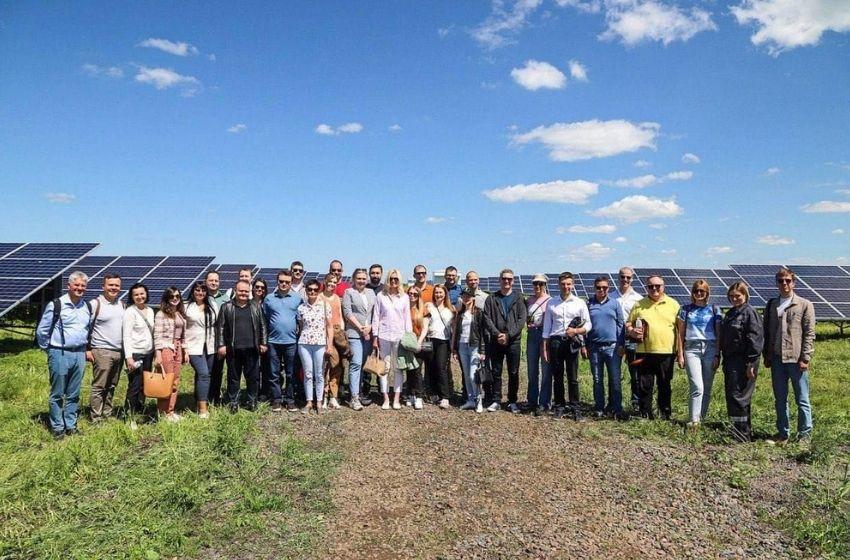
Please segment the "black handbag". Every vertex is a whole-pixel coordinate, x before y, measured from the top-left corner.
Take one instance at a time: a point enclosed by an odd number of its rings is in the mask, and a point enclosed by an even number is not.
[[[433,342],[427,338],[421,343],[419,351],[415,353],[415,356],[421,359],[429,359],[433,354]]]

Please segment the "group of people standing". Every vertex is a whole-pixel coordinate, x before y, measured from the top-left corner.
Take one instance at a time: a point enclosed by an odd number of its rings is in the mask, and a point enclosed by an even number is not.
[[[401,271],[374,266],[354,270],[350,283],[342,280],[343,263],[333,260],[323,282],[305,279],[305,266],[298,260],[276,274],[276,287],[270,293],[265,279],[252,277],[252,269],[242,269],[235,287],[222,291],[218,273],[211,271],[192,287],[186,303],[176,287],[165,289],[156,314],[150,306],[145,283],[131,285],[126,302],[119,300],[121,277],[105,273],[102,294],[89,302],[84,299],[88,278],[82,271],[70,274],[67,293],[47,307],[37,328],[37,343],[47,351],[51,386],[49,404],[51,430],[56,438],[75,433],[81,381],[86,361],[92,362],[91,418],[94,423],[111,416],[113,396],[122,368],[127,367],[128,387],[124,410],[132,418],[144,411],[142,372],[160,367],[175,376],[171,394],[156,404],[167,421],[180,421],[176,408],[181,367],[188,363],[194,371],[198,416],[208,418],[210,404],[227,404],[233,412],[239,409],[242,378],[246,385],[244,407],[253,411],[261,400],[269,400],[272,410],[322,411],[341,407],[340,389],[347,373],[348,404],[355,412],[372,403],[372,370],[377,374],[382,409],[402,409],[403,403],[421,411],[427,394],[439,408],[448,409],[455,395],[451,361],[457,361],[462,378],[462,410],[546,413],[580,419],[578,366],[581,357],[590,360],[595,415],[625,419],[621,383],[623,358],[629,371],[632,410],[643,418],[654,418],[653,395],[657,384],[657,407],[662,418],[670,419],[674,364],[686,370],[690,384],[689,429],[697,429],[707,414],[715,372],[722,363],[727,407],[735,438],[744,441],[752,437],[750,405],[761,357],[770,368],[777,415],[775,441],[784,442],[789,436],[787,400],[790,381],[798,408],[798,438],[808,438],[813,430],[807,371],[813,350],[815,316],[812,304],[794,293],[795,274],[785,267],[775,273],[779,296],[769,301],[762,319],[749,303],[749,290],[744,282],[733,283],[726,292],[730,306],[725,313],[709,303],[710,285],[701,279],[692,285],[690,304],[682,306],[664,293],[664,278],[652,275],[645,280],[646,297],[633,290],[634,270],[622,267],[616,294],[605,275],[594,280],[594,294],[585,301],[574,294],[574,275],[565,271],[558,276],[559,294],[547,293],[548,278],[540,273],[532,278],[533,294],[527,298],[514,289],[514,271],[505,268],[499,275],[500,289],[490,294],[480,291],[478,274],[470,270],[462,287],[456,267],[447,267],[442,284],[430,285],[424,265],[414,267],[414,282],[406,288]],[[525,332],[528,381],[525,403],[519,402],[519,370]],[[507,402],[502,404],[504,370],[507,374]]]

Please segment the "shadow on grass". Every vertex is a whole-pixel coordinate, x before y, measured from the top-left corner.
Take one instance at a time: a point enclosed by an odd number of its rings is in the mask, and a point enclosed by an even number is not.
[[[36,347],[31,339],[25,338],[20,338],[4,337],[0,339],[0,356],[7,354],[17,354],[32,349]]]

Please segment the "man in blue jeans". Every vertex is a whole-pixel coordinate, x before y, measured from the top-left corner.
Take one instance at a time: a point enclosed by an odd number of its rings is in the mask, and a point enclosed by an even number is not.
[[[621,362],[624,340],[623,330],[624,320],[620,303],[608,295],[610,287],[607,276],[598,276],[594,282],[594,295],[588,301],[588,307],[592,328],[587,336],[589,360],[593,383],[593,389],[596,417],[602,417],[606,410],[617,419],[622,418]],[[607,408],[605,402],[604,378],[606,367],[608,374],[609,395]]]
[[[270,362],[270,377],[269,381],[273,411],[277,412],[282,410],[282,399],[290,412],[298,409],[295,400],[294,381],[297,351],[297,311],[299,304],[303,301],[300,295],[291,289],[292,275],[291,270],[285,269],[277,273],[277,289],[263,300],[263,308],[268,326],[268,350]],[[281,369],[283,369],[285,380],[285,388],[281,389]]]
[[[61,439],[66,435],[76,434],[80,391],[86,363],[86,348],[92,321],[92,312],[90,304],[83,299],[86,291],[88,277],[84,272],[76,271],[69,276],[67,293],[46,307],[36,330],[36,337],[38,345],[47,352],[50,383],[49,408],[50,428],[55,439]]]
[[[811,436],[813,423],[811,405],[809,397],[809,364],[814,350],[815,328],[815,315],[812,303],[794,293],[796,276],[792,270],[782,267],[775,275],[779,297],[770,299],[766,306],[763,319],[765,340],[763,354],[765,367],[770,367],[775,401],[777,435],[771,440],[778,444],[787,442],[790,432],[787,398],[789,380],[793,389],[798,410],[797,421],[797,438],[806,442]]]

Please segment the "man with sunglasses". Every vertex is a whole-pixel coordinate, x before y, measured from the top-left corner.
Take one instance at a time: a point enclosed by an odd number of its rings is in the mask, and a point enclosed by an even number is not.
[[[500,272],[500,290],[488,297],[484,306],[485,325],[489,338],[486,350],[487,366],[492,374],[492,380],[485,385],[485,400],[491,403],[486,410],[493,412],[500,410],[501,406],[503,361],[507,361],[508,375],[508,411],[518,414],[520,410],[517,404],[519,381],[519,367],[521,355],[521,332],[527,320],[527,310],[525,301],[521,294],[513,290],[514,274],[512,270],[506,268]]]
[[[633,307],[638,302],[644,298],[633,287],[634,271],[629,267],[622,267],[619,271],[619,292],[610,296],[616,299],[620,306],[622,311],[622,315],[624,319],[628,318]],[[633,365],[635,358],[637,343],[631,339],[626,339],[620,355],[625,356],[630,378],[631,408],[633,411],[637,411],[639,407],[638,388],[638,377],[637,366]]]
[[[797,436],[800,441],[809,441],[812,430],[812,411],[809,396],[809,365],[814,349],[815,329],[815,315],[812,303],[794,292],[796,276],[792,270],[782,267],[775,275],[779,296],[768,301],[764,314],[764,333],[765,337],[763,353],[765,367],[771,368],[772,385],[775,402],[777,435],[771,440],[775,443],[785,443],[788,439],[790,431],[788,415],[788,385],[790,381],[798,408],[797,421]]]
[[[609,296],[609,281],[607,275],[598,277],[594,281],[594,294],[588,301],[588,307],[592,328],[587,336],[590,367],[593,380],[593,388],[596,417],[602,417],[606,410],[617,419],[622,419],[621,358],[624,342],[623,338],[624,318],[619,302]],[[605,369],[608,373],[608,406],[605,406]]]
[[[342,281],[343,269],[343,264],[338,260],[330,261],[328,275],[333,274],[337,280],[337,286],[334,291],[337,296],[341,298],[346,290],[352,287],[350,283]],[[322,290],[325,288],[322,285]]]
[[[297,410],[296,397],[304,392],[296,392],[295,379],[297,348],[297,311],[302,299],[301,295],[292,289],[292,281],[293,275],[290,270],[284,269],[277,273],[277,289],[263,300],[263,310],[268,326],[268,350],[270,365],[269,381],[272,410],[277,412],[282,409],[282,400],[288,410],[292,411]],[[284,374],[285,388],[281,387],[281,370]]]
[[[427,283],[427,268],[423,265],[419,264],[414,267],[413,276],[414,274],[414,282],[413,286],[417,287],[420,291],[420,299],[423,304],[433,302],[433,295],[434,285]]]
[[[631,310],[626,326],[626,334],[637,343],[635,362],[638,368],[638,381],[639,409],[642,418],[654,419],[652,404],[653,390],[656,380],[658,385],[658,405],[662,418],[669,419],[671,415],[672,380],[676,349],[676,321],[680,307],[677,301],[665,295],[663,278],[655,274],[646,279],[647,297],[641,299]]]
[[[306,295],[304,279],[305,273],[305,267],[301,261],[295,260],[291,264],[289,269],[292,275],[292,277],[290,289],[294,292],[301,296],[302,300],[306,299]]]

